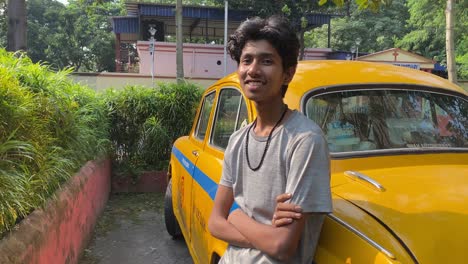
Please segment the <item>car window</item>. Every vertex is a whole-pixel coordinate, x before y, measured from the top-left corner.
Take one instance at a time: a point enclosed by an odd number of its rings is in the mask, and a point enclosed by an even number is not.
[[[244,100],[241,94],[238,90],[230,88],[226,88],[221,90],[218,101],[218,105],[214,125],[213,133],[211,139],[211,144],[218,147],[225,149],[228,143],[229,139],[233,132],[246,125],[247,125],[248,121],[247,108]]]
[[[464,99],[454,96],[421,91],[407,90],[363,90],[329,93],[309,98],[306,103],[306,115],[320,125],[326,135],[331,152],[340,152],[400,148],[425,148],[429,147],[458,148],[468,148],[468,102]]]
[[[203,140],[205,137],[206,132],[208,125],[211,109],[212,109],[215,96],[215,92],[213,92],[207,95],[204,97],[203,102],[197,125],[195,132],[195,137],[201,140]]]

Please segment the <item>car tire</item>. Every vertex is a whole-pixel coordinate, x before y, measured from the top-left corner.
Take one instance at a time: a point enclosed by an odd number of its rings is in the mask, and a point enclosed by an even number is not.
[[[165,224],[167,232],[171,235],[173,239],[177,239],[181,237],[181,231],[178,223],[176,218],[174,214],[172,199],[172,179],[170,179],[167,186],[165,195],[164,204],[164,214]]]

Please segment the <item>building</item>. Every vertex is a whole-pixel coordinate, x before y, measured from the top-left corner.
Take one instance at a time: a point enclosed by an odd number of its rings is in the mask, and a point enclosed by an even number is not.
[[[111,17],[113,29],[116,37],[116,71],[138,73],[144,75],[153,75],[159,78],[170,78],[176,76],[176,45],[174,41],[176,32],[175,9],[174,5],[147,3],[126,3],[127,16]],[[229,58],[224,62],[224,8],[197,6],[183,6],[183,30],[184,42],[183,46],[184,76],[189,79],[218,79],[224,75],[224,64],[226,62],[227,73],[234,71],[237,65]],[[228,10],[228,35],[233,33],[242,21],[256,14],[250,10]],[[332,15],[328,14],[311,14],[307,17],[309,28],[315,27],[330,23]],[[326,54],[332,50],[324,47],[324,49],[305,49],[305,59],[326,59]]]
[[[362,56],[355,59],[362,61],[379,62],[405,67],[416,69],[432,73],[431,72],[434,70],[435,61],[426,58],[420,55],[413,53],[397,48],[392,48],[386,50]]]

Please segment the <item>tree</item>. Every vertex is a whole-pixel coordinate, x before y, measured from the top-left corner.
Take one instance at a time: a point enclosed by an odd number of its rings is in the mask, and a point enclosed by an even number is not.
[[[61,68],[68,66],[64,57],[67,52],[69,45],[63,45],[63,43],[67,43],[63,20],[66,10],[65,5],[53,0],[28,0],[27,17],[28,15],[28,56],[35,62],[47,62],[56,68]]]
[[[7,48],[8,51],[27,50],[26,35],[27,29],[26,6],[26,0],[8,0],[7,10],[8,18]]]
[[[381,5],[389,5],[391,4],[393,0],[354,0],[360,10],[369,9],[373,11],[376,11],[380,9]],[[352,0],[331,0],[335,5],[340,6],[344,6],[345,4],[349,4]],[[318,0],[319,4],[320,5],[324,5],[330,2],[327,0]]]
[[[335,14],[336,10],[333,6],[347,7],[348,11],[352,0],[334,0],[330,1],[324,0],[303,0],[299,1],[295,0],[282,0],[274,1],[262,0],[258,1],[242,0],[237,0],[235,1],[229,1],[230,8],[255,10],[256,14],[260,16],[265,17],[275,14],[283,14],[289,19],[295,31],[298,32],[298,36],[301,46],[300,55],[300,59],[303,58],[305,43],[304,34],[309,30],[316,25],[309,23],[307,16],[316,13],[331,12]],[[383,4],[388,4],[392,2],[392,0],[354,0],[359,8],[360,9],[368,9],[377,10]]]
[[[358,48],[362,52],[374,52],[395,47],[396,41],[404,36],[409,31],[406,27],[406,21],[409,17],[408,9],[405,5],[405,0],[394,0],[391,6],[388,6],[376,13],[370,10],[360,10],[356,3],[350,3],[346,8],[349,16],[334,18],[331,23],[331,47],[336,50],[350,51],[356,44],[356,39],[359,37],[361,41]],[[327,47],[328,25],[305,32],[305,47]]]
[[[41,61],[46,62],[55,68],[73,67],[77,71],[113,71],[115,66],[114,38],[108,16],[124,15],[123,2],[117,1],[102,0],[98,2],[83,0],[69,0],[69,5],[65,6],[54,0],[28,0],[28,22],[29,26],[28,35],[29,55],[34,62]]]
[[[306,1],[284,1],[284,4],[281,8],[281,12],[288,17],[293,27],[297,33],[299,40],[301,49],[300,47],[299,59],[302,60],[304,56],[304,47],[305,49],[304,40],[304,36],[305,32],[315,26],[308,21],[307,16],[314,11],[318,12],[321,8],[324,12],[324,9],[319,7],[316,2]]]
[[[451,15],[454,22],[453,26],[447,25],[450,21],[446,19],[446,15],[444,11],[447,7],[447,0],[408,0],[407,4],[410,14],[410,18],[407,26],[411,31],[396,44],[400,47],[417,52],[427,57],[433,58],[437,61],[450,67],[449,72],[452,80],[456,80],[454,66],[449,66],[449,61],[455,61],[458,69],[457,74],[462,78],[468,78],[468,56],[466,55],[468,51],[468,38],[466,32],[466,28],[468,28],[468,10],[466,7],[466,0],[454,2],[451,7]],[[449,52],[450,48],[446,44],[450,43],[452,40],[454,44],[454,54]],[[453,33],[448,35],[443,33],[447,32],[447,28],[453,29]]]
[[[442,57],[441,53],[445,50],[444,60],[447,64],[449,76],[449,80],[456,82],[456,78],[455,61],[462,63],[460,73],[464,75],[468,66],[464,65],[468,60],[466,52],[459,56],[455,55],[454,50],[464,52],[468,43],[468,39],[465,34],[457,39],[458,32],[465,32],[468,25],[467,19],[468,17],[466,5],[466,0],[461,0],[457,3],[453,0],[446,0],[445,5],[443,0],[407,0],[411,16],[409,21],[410,27],[412,23],[416,26],[414,30],[404,37],[400,44],[405,47],[412,46],[419,46],[420,50],[423,55],[436,54],[435,59]],[[370,8],[375,10],[379,9],[381,3],[391,3],[393,0],[355,0],[361,9]],[[435,49],[435,46],[440,47],[437,42],[441,42],[446,44],[444,49]],[[351,0],[331,0],[338,5],[343,5],[345,1]],[[440,34],[440,29],[444,24],[446,34]],[[321,4],[327,3],[327,0],[320,0]],[[455,49],[452,43],[461,48]],[[441,35],[447,37],[443,42]],[[442,11],[445,6],[445,17]],[[454,26],[453,21],[457,21]]]
[[[300,59],[303,59],[304,49],[304,34],[307,30],[311,29],[314,25],[308,21],[307,16],[315,12],[327,11],[328,7],[327,5],[320,7],[318,1],[302,0],[303,1],[291,0],[282,0],[274,1],[260,0],[256,1],[244,0],[237,0],[235,1],[229,1],[230,8],[234,9],[255,10],[255,14],[261,17],[266,17],[277,14],[281,14],[287,17],[295,31],[298,33],[298,37],[301,45],[300,55]],[[225,1],[217,0],[218,2],[223,2]]]
[[[455,13],[453,12],[454,2],[453,0],[447,0],[446,8],[445,12],[446,16],[446,43],[447,63],[448,77],[449,81],[454,82],[452,83],[457,83],[456,66],[455,61],[454,38],[453,33],[454,35],[454,19]]]

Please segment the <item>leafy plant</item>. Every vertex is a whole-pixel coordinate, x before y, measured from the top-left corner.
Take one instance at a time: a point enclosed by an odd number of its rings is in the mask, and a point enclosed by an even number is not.
[[[0,48],[0,213],[0,236],[10,229],[33,210],[43,205],[48,198],[52,196],[59,187],[88,160],[103,156],[107,153],[109,143],[107,113],[103,99],[90,89],[74,83],[66,77],[71,70],[60,71],[56,73],[50,70],[48,66],[34,63],[23,53],[11,54]]]
[[[111,123],[110,137],[112,142],[113,168],[114,174],[129,176],[136,179],[142,170],[161,170],[167,167],[172,144],[175,139],[189,132],[198,102],[201,96],[201,90],[193,84],[185,83],[180,85],[171,83],[159,83],[156,89],[136,86],[128,86],[119,91],[113,90],[106,91],[106,97]]]
[[[114,173],[137,176],[143,170],[162,169],[166,167],[173,141],[190,130],[196,106],[201,96],[201,90],[193,84],[161,84],[155,89],[133,86],[129,86],[120,91],[110,90],[103,94],[99,94],[88,88],[72,82],[67,76],[71,69],[54,72],[46,65],[34,63],[23,53],[9,53],[0,48],[0,238],[17,223],[36,208],[43,206],[59,187],[87,161],[108,155],[109,149],[114,162]]]

